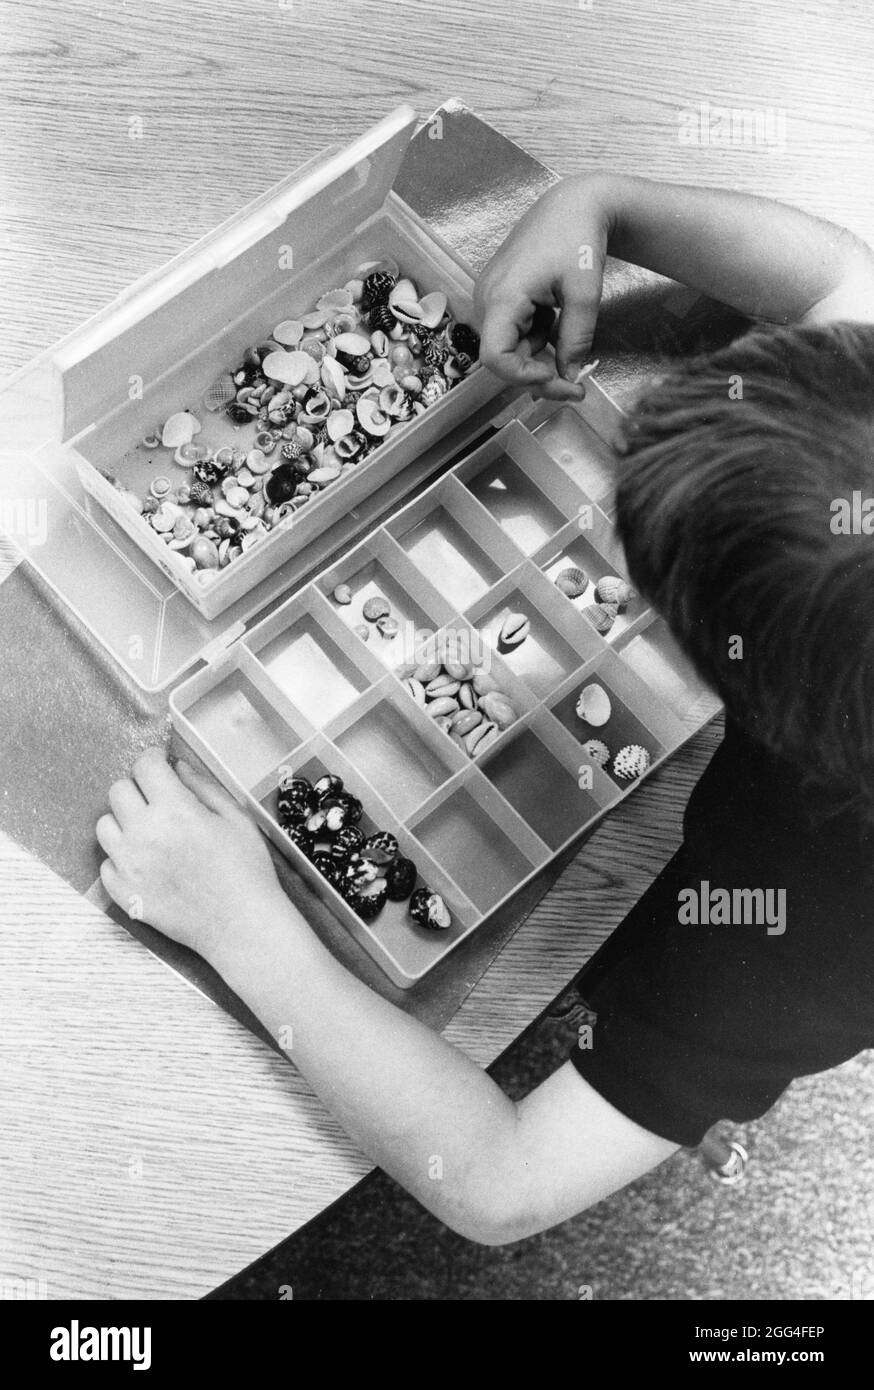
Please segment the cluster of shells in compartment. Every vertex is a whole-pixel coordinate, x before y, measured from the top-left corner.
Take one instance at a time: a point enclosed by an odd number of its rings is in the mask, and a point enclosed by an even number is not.
[[[401,855],[395,834],[381,829],[367,836],[360,827],[363,811],[362,802],[347,789],[338,774],[326,773],[314,782],[305,777],[283,772],[278,783],[277,820],[289,839],[364,922],[375,919],[388,901],[407,902],[410,919],[421,927],[445,931],[452,925],[451,915],[441,896],[426,886],[416,887],[418,874],[415,862]]]
[[[190,472],[190,479],[175,488],[170,478],[157,470],[146,497],[124,488],[110,473],[106,475],[201,585],[209,584],[219,571],[263,539],[270,531],[350,473],[395,431],[438,402],[471,371],[479,352],[479,338],[470,326],[453,318],[444,292],[424,292],[390,260],[363,264],[345,285],[321,295],[312,311],[274,325],[270,338],[250,348],[208,387],[197,410],[177,411],[140,444],[152,454],[165,449],[166,457]],[[224,413],[240,433],[239,443],[213,448],[198,413]]]

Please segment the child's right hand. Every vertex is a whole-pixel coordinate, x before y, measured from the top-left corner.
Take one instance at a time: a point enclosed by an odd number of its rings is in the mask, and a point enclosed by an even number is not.
[[[585,395],[584,386],[572,384],[589,355],[600,301],[610,219],[597,177],[567,178],[548,190],[519,221],[477,281],[474,305],[481,334],[480,361],[502,379],[554,399],[579,400]],[[554,336],[558,376],[549,363],[530,360]],[[559,315],[555,333],[555,309]]]

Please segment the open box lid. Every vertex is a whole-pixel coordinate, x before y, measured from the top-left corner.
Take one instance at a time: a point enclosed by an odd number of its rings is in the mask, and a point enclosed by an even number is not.
[[[255,201],[164,266],[140,280],[49,353],[61,379],[62,440],[70,439],[128,401],[132,376],[153,384],[166,371],[167,342],[172,342],[175,363],[183,359],[253,304],[253,287],[259,299],[273,293],[285,278],[325,254],[326,242],[337,245],[379,209],[391,189],[416,124],[416,113],[410,105],[402,105],[345,148],[323,155],[271,187]]]

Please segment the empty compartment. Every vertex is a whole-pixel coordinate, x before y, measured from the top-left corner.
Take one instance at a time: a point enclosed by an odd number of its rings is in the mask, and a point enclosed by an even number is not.
[[[690,731],[696,729],[716,714],[722,706],[719,698],[699,677],[691,662],[682,651],[662,619],[658,619],[643,631],[632,637],[620,652],[621,658],[674,713]]]
[[[506,533],[524,555],[530,555],[577,514],[582,498],[577,488],[550,466],[549,458],[526,429],[514,421],[461,464],[456,471],[458,477]]]
[[[248,634],[247,644],[278,688],[308,717],[314,726],[321,727],[354,701],[371,684],[377,670],[355,659],[343,645],[346,633],[314,590],[306,591]]]
[[[498,652],[507,668],[525,684],[540,700],[548,697],[564,679],[587,659],[604,650],[602,642],[586,619],[578,613],[534,566],[525,566],[498,586],[470,612],[470,619],[487,643]],[[520,615],[528,619],[531,628],[524,640],[514,646],[505,644],[500,636],[504,623],[512,615]]]
[[[564,756],[564,749],[549,747],[546,719],[535,720],[484,757],[479,764],[481,771],[551,850],[556,851],[602,812],[602,805],[590,789],[580,786],[578,750],[570,756]]]
[[[419,714],[414,704],[390,676],[387,681],[370,693],[328,732],[333,742],[400,819],[406,818],[464,764],[460,750],[425,716]]]
[[[244,670],[235,667],[231,669],[184,710],[184,717],[208,749],[212,751],[241,785],[247,788],[307,737],[311,730],[303,717],[286,704],[282,714]]]
[[[586,422],[574,407],[566,406],[552,413],[535,431],[536,438],[569,478],[593,501],[599,504],[610,514],[614,509],[614,492],[620,476],[621,459],[611,446]]]
[[[429,583],[398,544],[384,531],[379,531],[358,546],[318,581],[318,588],[342,623],[351,629],[359,629],[368,650],[386,666],[393,667],[411,659],[418,644],[452,617],[454,608],[439,591]],[[381,599],[388,605],[389,615],[399,626],[391,639],[380,631],[375,621],[368,620],[364,611],[368,601]],[[351,593],[351,602],[339,604],[333,596],[338,585],[345,585]]]
[[[548,849],[511,810],[477,772],[463,774],[444,795],[440,795],[409,823],[409,828],[429,853],[452,877],[472,903],[482,912],[488,912],[513,891],[548,858]]]
[[[626,564],[621,546],[606,515],[595,505],[577,523],[572,523],[540,549],[533,559],[554,584],[562,572],[572,568],[582,570],[588,580],[584,592],[577,597],[562,595],[580,611],[599,601],[596,596],[596,584],[602,577],[615,576],[627,582]],[[645,600],[636,593],[634,598],[617,615],[605,639],[612,644],[631,629],[648,610]]]
[[[435,583],[454,608],[462,612],[519,562],[517,550],[500,529],[472,501],[469,493],[450,475],[409,507],[386,528],[430,582]]]
[[[602,766],[616,784],[625,789],[637,779],[616,775],[615,759],[620,750],[632,746],[642,747],[649,754],[650,766],[656,763],[668,749],[678,746],[682,736],[679,726],[668,712],[659,708],[656,698],[625,669],[615,657],[609,656],[601,662],[578,673],[564,685],[550,705],[551,714],[582,744],[595,739],[607,747],[610,759]],[[594,723],[577,712],[582,691],[589,686],[599,686],[609,699],[610,713],[605,723]],[[587,706],[591,710],[591,694]]]

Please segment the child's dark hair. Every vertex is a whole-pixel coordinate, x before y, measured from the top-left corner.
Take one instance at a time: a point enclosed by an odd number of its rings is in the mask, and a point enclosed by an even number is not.
[[[874,820],[874,535],[837,532],[836,499],[874,498],[874,326],[843,323],[828,326],[756,329],[728,347],[681,365],[663,378],[635,405],[625,430],[626,465],[617,495],[618,523],[632,579],[664,617],[705,680],[754,739],[799,768],[822,790],[824,804],[856,803],[866,820]]]

